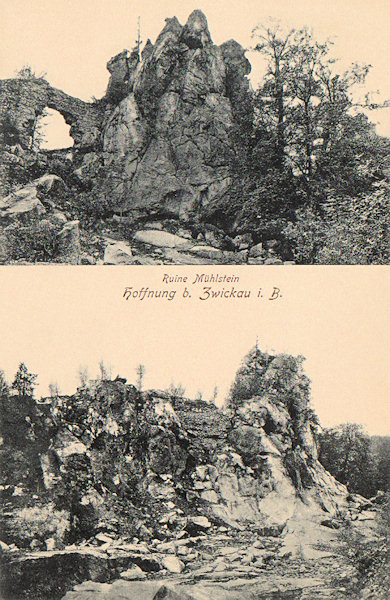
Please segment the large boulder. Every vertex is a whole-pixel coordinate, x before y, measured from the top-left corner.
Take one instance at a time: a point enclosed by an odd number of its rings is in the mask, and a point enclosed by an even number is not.
[[[38,215],[40,215],[46,212],[44,203],[53,204],[57,195],[62,193],[65,189],[65,185],[61,178],[55,175],[49,174],[43,176],[20,188],[11,193],[7,196],[0,200],[0,217],[17,217],[23,214],[33,212]]]
[[[150,245],[158,247],[173,248],[183,248],[181,249],[191,248],[192,244],[188,239],[172,234],[168,232],[157,230],[141,230],[136,232],[134,236],[134,240],[141,243]]]
[[[105,265],[129,265],[134,264],[134,260],[130,246],[123,242],[116,242],[108,244],[105,250],[103,261]]]

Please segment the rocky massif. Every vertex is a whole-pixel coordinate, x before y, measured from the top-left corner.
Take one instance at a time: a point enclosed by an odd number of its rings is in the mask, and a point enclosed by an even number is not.
[[[336,535],[342,519],[351,519],[368,535],[375,535],[373,503],[351,495],[318,463],[315,438],[317,425],[308,402],[308,384],[297,358],[263,354],[256,348],[248,355],[236,377],[229,402],[223,410],[203,400],[192,401],[168,392],[154,391],[141,392],[123,379],[92,381],[80,387],[74,396],[59,396],[36,403],[32,398],[2,395],[1,454],[5,479],[2,489],[4,504],[2,518],[3,598],[51,599],[84,600],[91,598],[241,599],[246,598],[348,598],[343,581],[354,577],[338,554],[340,542]]]
[[[194,11],[183,27],[175,17],[169,19],[154,44],[148,40],[143,50],[123,51],[106,64],[110,75],[105,97],[93,102],[84,102],[52,87],[43,78],[13,79],[0,81],[0,139],[2,147],[0,165],[3,183],[1,187],[0,216],[5,227],[16,219],[38,212],[54,226],[58,224],[58,212],[78,230],[81,205],[82,218],[92,214],[104,217],[105,229],[98,238],[85,234],[81,241],[90,246],[85,257],[80,251],[80,240],[73,241],[72,255],[79,254],[77,262],[113,264],[113,253],[120,264],[167,262],[189,264],[195,263],[270,262],[280,263],[273,253],[259,248],[249,251],[256,241],[247,235],[243,240],[236,222],[228,222],[223,199],[231,182],[231,166],[236,150],[236,133],[248,95],[250,65],[241,46],[233,39],[217,47],[212,41],[205,16],[201,11]],[[32,152],[37,121],[47,107],[59,111],[69,126],[75,147],[63,152]],[[61,178],[64,190],[49,198],[40,186],[41,176]],[[3,262],[14,255],[3,239]],[[104,258],[104,247],[119,243],[115,250]],[[161,232],[179,235],[166,244]],[[140,229],[141,240],[132,240],[135,229]],[[90,234],[90,222],[81,224]],[[145,223],[154,233],[145,232]]]
[[[60,112],[71,127],[70,133],[75,142],[74,150],[80,163],[78,174],[84,182],[90,177],[93,181],[101,167],[106,170],[107,190],[119,210],[138,210],[147,214],[171,215],[185,219],[199,217],[222,196],[229,179],[226,154],[234,150],[229,136],[234,124],[234,108],[249,85],[245,76],[251,69],[241,46],[232,40],[219,47],[213,44],[204,14],[194,10],[184,27],[175,18],[169,19],[153,46],[149,39],[142,53],[125,51],[110,60],[107,67],[111,75],[105,97],[94,103],[83,102],[53,88],[45,80],[5,80],[0,87],[1,106],[0,120],[8,119],[12,124],[12,140],[28,150],[36,118],[47,106]]]

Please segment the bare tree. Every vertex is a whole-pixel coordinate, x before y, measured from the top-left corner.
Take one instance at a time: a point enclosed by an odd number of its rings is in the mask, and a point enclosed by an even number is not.
[[[112,366],[110,365],[105,364],[103,360],[102,359],[99,363],[99,376],[102,381],[105,380],[111,380],[112,378]]]
[[[20,69],[15,72],[16,78],[25,80],[30,81],[36,81],[43,80],[47,76],[46,72],[37,73],[32,66],[28,64],[24,64],[21,69]]]
[[[145,367],[143,364],[139,364],[136,368],[137,380],[137,388],[140,393],[142,390],[143,380],[145,375],[145,371],[146,371]]]
[[[80,366],[78,372],[78,376],[80,383],[80,387],[86,387],[89,379],[89,374],[88,367],[84,366]]]
[[[219,386],[215,385],[212,396],[211,401],[214,405],[216,402],[219,391],[218,387]]]
[[[8,394],[9,390],[9,386],[6,380],[4,371],[2,370],[0,370],[0,396]]]
[[[136,49],[138,53],[139,56],[140,54],[140,48],[142,43],[141,36],[141,21],[140,16],[138,16],[137,29],[137,30]]]
[[[185,387],[180,383],[177,385],[172,381],[168,389],[167,390],[170,395],[175,398],[183,398],[185,393]]]
[[[58,383],[58,382],[54,381],[56,382],[51,382],[49,385],[49,390],[51,398],[57,398],[60,394],[61,393],[60,390]]]

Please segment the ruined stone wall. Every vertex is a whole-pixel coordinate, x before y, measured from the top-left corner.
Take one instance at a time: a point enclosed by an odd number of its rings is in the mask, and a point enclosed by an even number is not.
[[[230,427],[230,421],[227,415],[214,405],[204,401],[197,401],[186,399],[178,399],[174,401],[174,410],[189,438],[192,452],[203,459],[211,459],[226,443],[227,438]]]
[[[46,107],[57,110],[64,118],[65,122],[71,126],[70,133],[75,142],[75,148],[84,150],[92,148],[98,149],[100,145],[100,134],[103,116],[102,108],[98,104],[88,103],[73,97],[58,89],[51,87],[49,83],[42,79],[25,80],[21,79],[10,79],[0,81],[0,123],[2,127],[3,143],[7,141],[4,137],[7,133],[7,127],[11,129],[11,137],[14,144],[18,143],[24,148],[29,148],[35,121],[43,112]]]

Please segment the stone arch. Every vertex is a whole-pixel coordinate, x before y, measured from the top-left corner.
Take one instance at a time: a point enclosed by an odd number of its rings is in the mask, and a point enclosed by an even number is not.
[[[75,148],[89,149],[99,147],[100,143],[99,131],[102,125],[104,110],[99,103],[89,103],[73,97],[60,90],[53,88],[44,80],[31,80],[10,79],[0,81],[0,126],[8,117],[13,128],[13,138],[17,138],[22,147],[29,148],[32,131],[36,122],[46,107],[58,111],[64,119],[67,125],[71,125],[70,135],[74,140]]]
[[[70,125],[62,112],[51,106],[49,101],[47,108],[46,106],[39,120],[40,130],[39,132],[42,137],[40,148],[46,150],[70,148],[74,146],[74,139],[70,133]]]

